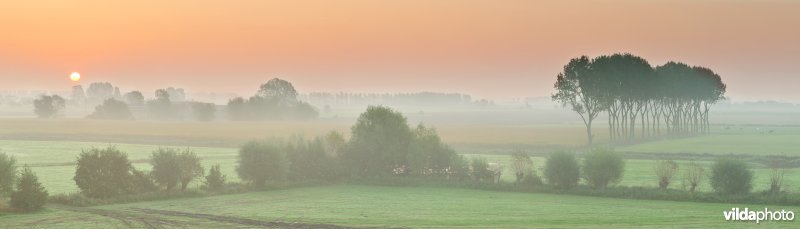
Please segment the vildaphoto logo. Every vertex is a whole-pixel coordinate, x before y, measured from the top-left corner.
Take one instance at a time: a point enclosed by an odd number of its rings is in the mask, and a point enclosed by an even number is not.
[[[747,208],[741,210],[738,208],[732,208],[731,211],[722,211],[726,221],[754,221],[759,224],[762,221],[793,221],[795,216],[794,212],[782,209],[780,210],[771,211],[765,207],[763,211],[757,210],[751,210]]]

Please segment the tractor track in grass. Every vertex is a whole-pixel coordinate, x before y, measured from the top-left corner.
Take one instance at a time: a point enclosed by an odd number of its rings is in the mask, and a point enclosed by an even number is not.
[[[124,227],[130,228],[143,226],[146,228],[163,228],[184,227],[193,225],[198,226],[197,219],[210,221],[216,223],[248,227],[271,228],[304,229],[309,228],[334,229],[348,229],[357,227],[349,227],[330,224],[274,221],[267,221],[227,216],[166,210],[161,210],[142,208],[129,208],[126,210],[113,210],[84,207],[76,207],[59,205],[52,207],[61,210],[85,213],[108,217],[120,221]],[[184,218],[189,218],[194,220],[181,221],[170,219],[166,219],[165,216],[169,217]]]
[[[126,227],[130,228],[143,226],[146,228],[155,228],[153,229],[162,228],[173,227],[188,226],[190,223],[150,216],[135,214],[131,214],[128,212],[117,210],[110,210],[93,208],[83,207],[59,206],[55,206],[52,208],[69,211],[92,214],[112,218],[121,222]]]

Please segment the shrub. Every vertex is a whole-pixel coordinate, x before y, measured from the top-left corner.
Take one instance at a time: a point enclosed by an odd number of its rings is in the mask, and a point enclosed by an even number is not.
[[[678,170],[678,164],[671,160],[660,160],[656,162],[655,168],[655,172],[658,178],[659,189],[666,190],[670,183],[673,177]]]
[[[224,188],[226,176],[221,173],[220,165],[218,164],[213,166],[209,169],[209,173],[205,178],[205,185],[208,191],[219,191],[223,189]]]
[[[131,185],[131,192],[136,193],[145,193],[158,191],[158,187],[153,179],[151,174],[134,169],[132,170]]]
[[[753,173],[744,161],[732,159],[725,157],[726,158],[721,158],[716,161],[712,168],[711,177],[711,187],[717,192],[723,194],[748,194],[752,188],[752,183]]]
[[[523,185],[532,186],[538,186],[543,184],[542,178],[535,173],[534,172],[530,172],[525,175],[519,183]]]
[[[156,182],[163,186],[168,190],[172,190],[179,182],[181,185],[181,190],[184,191],[190,182],[195,178],[203,175],[204,170],[200,164],[200,160],[193,151],[188,148],[181,152],[177,149],[165,148],[160,148],[152,154],[150,161],[153,166],[152,174]]]
[[[448,174],[447,178],[450,180],[459,181],[467,181],[470,177],[470,168],[469,161],[461,155],[456,154],[451,156],[450,161],[450,166],[448,169]]]
[[[624,161],[621,155],[611,150],[603,149],[596,149],[588,153],[585,157],[583,168],[583,175],[588,184],[596,188],[605,188],[611,184],[615,184],[621,180],[624,170]]]
[[[472,173],[472,177],[479,182],[494,182],[494,171],[490,170],[489,165],[486,159],[482,157],[474,157],[471,161],[470,165]]]
[[[35,174],[30,168],[26,166],[23,169],[17,184],[17,189],[11,196],[11,204],[14,208],[29,212],[32,211],[40,210],[44,205],[47,202],[48,194],[44,187],[39,182]]]
[[[545,177],[548,183],[558,188],[563,190],[575,187],[578,183],[580,175],[580,169],[577,161],[575,157],[572,153],[562,152],[554,152],[547,158],[545,166]]]
[[[96,198],[106,198],[128,193],[130,189],[133,168],[125,153],[120,151],[111,145],[110,147],[103,149],[93,148],[89,150],[84,150],[79,156],[77,162],[77,167],[74,179],[77,185],[86,196]]]
[[[411,173],[415,175],[422,176],[443,177],[450,166],[452,156],[456,154],[452,148],[442,142],[441,139],[435,129],[426,127],[420,123],[413,131],[413,136],[409,148],[409,152],[407,159]]]
[[[17,171],[15,163],[16,161],[14,157],[6,154],[7,153],[0,152],[0,197],[2,196],[9,195],[13,191],[13,187],[16,176]]]
[[[521,151],[517,151],[511,155],[511,168],[516,178],[516,182],[519,183],[524,179],[525,179],[527,175],[531,175],[532,173],[533,162],[530,157],[525,152]]]
[[[250,141],[241,147],[239,153],[237,172],[239,176],[242,180],[248,181],[258,187],[263,187],[269,179],[278,182],[284,181],[287,176],[288,168],[288,162],[285,154],[276,144],[263,141]]]
[[[100,119],[119,120],[123,120],[134,119],[127,103],[112,98],[105,100],[102,104],[95,107],[95,111],[86,118],[93,119]]]
[[[701,165],[694,162],[690,162],[687,168],[684,173],[684,186],[689,186],[689,191],[693,193],[700,184],[705,177],[705,168]]]

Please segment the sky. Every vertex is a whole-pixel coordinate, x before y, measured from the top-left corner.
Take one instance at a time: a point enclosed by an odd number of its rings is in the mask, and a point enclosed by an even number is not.
[[[475,97],[498,100],[551,95],[556,75],[571,58],[617,53],[630,53],[647,58],[654,67],[671,60],[709,67],[722,76],[728,87],[728,96],[734,99],[800,101],[800,73],[800,1],[655,1],[514,1],[452,0],[358,1],[178,0],[100,1],[30,0],[26,1],[1,1],[0,11],[0,90],[38,89],[49,90],[68,90],[74,83],[67,78],[71,72],[81,72],[84,88],[91,82],[108,81],[125,91],[137,89],[149,95],[154,89],[172,86],[183,87],[192,92],[235,92],[245,96],[254,93],[259,85],[274,77],[288,79],[301,92],[407,92],[428,91],[469,93]]]

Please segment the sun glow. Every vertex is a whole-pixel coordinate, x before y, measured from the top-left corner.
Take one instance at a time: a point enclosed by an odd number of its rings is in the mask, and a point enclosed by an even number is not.
[[[81,75],[77,72],[72,72],[70,75],[70,80],[74,82],[76,82],[80,80],[81,79]]]

